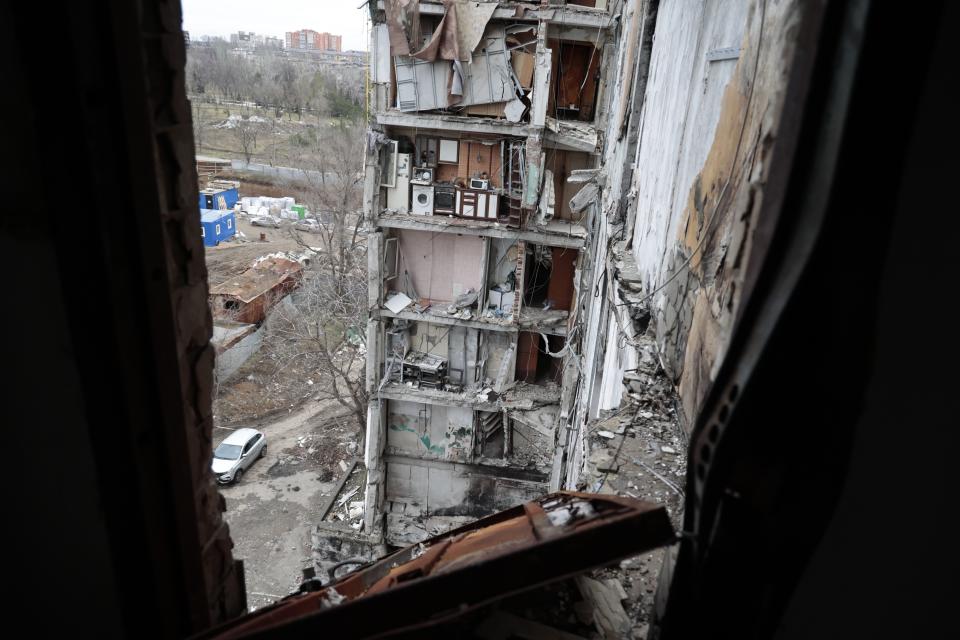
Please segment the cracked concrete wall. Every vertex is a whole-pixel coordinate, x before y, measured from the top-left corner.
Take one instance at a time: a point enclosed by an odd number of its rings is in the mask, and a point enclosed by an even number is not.
[[[775,138],[793,45],[796,2],[734,1],[695,3],[661,1],[643,109],[633,187],[637,197],[631,249],[648,292],[653,293],[651,304],[661,362],[678,387],[687,424],[692,424],[725,351],[736,309],[749,248],[749,236],[763,184],[763,159]],[[740,49],[735,58],[710,60],[723,48]]]
[[[537,474],[517,471],[512,476],[507,469],[438,461],[414,460],[392,455],[387,461],[386,490],[387,510],[391,513],[400,513],[408,515],[460,516],[481,517],[522,503],[540,496],[544,493],[543,478]]]
[[[387,429],[387,453],[404,455],[423,458],[468,462],[473,458],[472,446],[474,433],[474,413],[471,409],[393,400],[388,402]]]
[[[603,163],[606,181],[601,198],[602,219],[596,234],[594,265],[602,269],[610,254],[609,242],[626,239],[649,299],[661,362],[680,391],[686,424],[691,424],[723,355],[739,297],[738,287],[749,252],[749,233],[762,179],[762,157],[773,140],[792,46],[791,33],[795,3],[734,0],[695,3],[664,0],[657,2],[627,2],[623,8],[624,27],[617,42],[621,78],[633,77],[633,84],[622,81],[613,87],[611,102],[618,105],[617,117],[607,123]],[[622,352],[623,318],[616,320],[595,300],[587,314],[583,394],[590,396],[588,420],[597,410],[618,407],[624,373],[636,358]],[[647,39],[643,21],[655,15],[648,70],[644,67],[646,52],[632,51]],[[615,286],[616,269],[610,269],[606,297],[620,305]],[[599,324],[614,330],[603,336],[604,345],[597,344]],[[717,54],[718,49],[732,49],[735,53]],[[624,97],[624,88],[639,93]],[[622,67],[634,63],[633,71]],[[619,112],[631,111],[625,119]]]
[[[75,587],[60,615],[44,619],[20,609],[40,629],[69,620],[79,626],[93,625],[119,637],[133,635],[149,620],[151,636],[187,637],[245,611],[242,567],[232,559],[230,534],[221,516],[225,506],[210,474],[214,353],[204,250],[198,230],[197,185],[190,110],[184,83],[185,47],[177,1],[71,5],[61,11],[21,2],[0,20],[8,91],[16,97],[9,143],[19,153],[11,198],[43,213],[61,211],[65,195],[70,198],[71,215],[82,225],[63,224],[56,215],[32,215],[3,231],[30,232],[6,245],[15,264],[33,264],[26,291],[14,287],[14,298],[27,302],[42,297],[43,321],[27,316],[33,326],[14,325],[25,352],[3,360],[23,363],[16,401],[9,403],[11,424],[44,424],[38,433],[13,434],[15,450],[38,451],[41,447],[22,445],[39,435],[60,445],[41,470],[34,462],[32,473],[58,485],[51,490],[32,479],[22,497],[57,520],[50,527],[43,513],[22,515],[29,538],[13,545],[31,564],[17,591],[27,595],[39,593],[31,576],[48,581],[53,572],[68,576]],[[25,56],[19,39],[41,20],[59,42],[54,61],[43,51]],[[45,80],[55,75],[63,94],[71,96],[71,116],[64,120]],[[46,367],[41,384],[29,385],[47,396],[38,402],[26,387],[33,362]],[[47,149],[60,149],[72,159],[69,169],[52,165],[62,158]],[[58,549],[48,561],[29,549]],[[47,336],[31,333],[49,327]],[[26,257],[19,253],[41,245]]]
[[[207,274],[202,241],[197,232],[199,217],[190,106],[186,96],[184,72],[186,60],[179,2],[146,2],[141,5],[141,32],[150,114],[150,127],[158,173],[155,177],[163,228],[163,248],[168,268],[167,280],[174,313],[176,349],[184,408],[183,423],[189,457],[184,462],[189,473],[195,510],[195,525],[199,531],[199,542],[209,623],[230,619],[245,610],[243,578],[232,556],[232,543],[227,525],[221,517],[226,503],[213,482],[209,466],[212,453],[212,403],[215,350],[211,344],[212,318],[208,304]]]
[[[610,83],[604,137],[597,216],[589,225],[590,237],[584,268],[591,292],[577,309],[575,322],[582,327],[579,349],[580,377],[574,398],[562,418],[551,486],[575,486],[587,453],[582,429],[603,410],[617,408],[624,394],[624,374],[642,358],[658,357],[682,397],[682,424],[691,425],[725,351],[735,317],[750,246],[750,235],[763,186],[764,159],[774,141],[792,54],[797,5],[795,1],[729,0],[686,2],[678,0],[626,0],[621,10],[620,26],[613,38],[619,82]],[[631,312],[649,306],[659,352],[641,355],[632,341],[634,328]],[[619,294],[624,278],[632,279],[630,302]]]

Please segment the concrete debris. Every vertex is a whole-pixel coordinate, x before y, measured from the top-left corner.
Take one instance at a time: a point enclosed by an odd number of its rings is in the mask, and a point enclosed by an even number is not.
[[[363,514],[364,505],[363,501],[353,501],[349,503],[348,515],[351,520],[361,517]]]
[[[604,448],[594,450],[589,457],[589,463],[593,465],[598,471],[605,472],[617,472],[619,467],[614,454],[614,450]]]
[[[593,622],[603,638],[629,638],[633,625],[622,604],[628,597],[619,581],[612,579],[603,582],[584,576],[577,576],[576,581],[577,585],[586,602],[590,604],[593,610]]]
[[[516,123],[521,121],[523,115],[526,110],[526,105],[518,98],[507,103],[504,109],[504,114],[508,121]]]
[[[343,497],[337,502],[337,507],[343,506],[352,496],[358,492],[359,488],[355,488]]]

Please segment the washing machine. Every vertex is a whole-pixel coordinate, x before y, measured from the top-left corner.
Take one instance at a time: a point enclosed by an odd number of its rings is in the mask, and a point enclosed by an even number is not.
[[[434,189],[433,185],[412,184],[412,200],[411,213],[417,215],[433,215],[434,207]]]

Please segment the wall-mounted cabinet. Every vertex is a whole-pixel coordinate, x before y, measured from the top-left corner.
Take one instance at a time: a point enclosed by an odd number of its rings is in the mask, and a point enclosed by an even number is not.
[[[439,164],[459,164],[459,140],[441,138],[419,134],[416,138],[416,166],[435,167]]]

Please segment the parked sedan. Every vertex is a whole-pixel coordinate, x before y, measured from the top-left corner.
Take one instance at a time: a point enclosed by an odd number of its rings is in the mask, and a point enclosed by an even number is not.
[[[313,233],[317,233],[320,231],[321,227],[317,220],[308,218],[301,220],[294,224],[294,229]]]
[[[212,470],[219,484],[235,483],[239,482],[243,474],[255,461],[266,453],[266,445],[265,436],[259,431],[249,428],[242,428],[235,431],[222,441],[213,453]]]
[[[268,215],[264,215],[262,216],[255,216],[250,220],[250,224],[254,226],[260,226],[278,228],[280,227],[280,219],[276,217]]]

